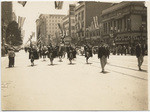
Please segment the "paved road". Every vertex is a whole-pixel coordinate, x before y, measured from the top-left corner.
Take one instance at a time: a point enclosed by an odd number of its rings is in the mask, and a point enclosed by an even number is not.
[[[147,57],[144,57],[144,62],[142,67],[144,71],[138,71],[137,62],[135,56],[110,56],[110,59],[108,59],[108,63],[106,66],[106,74],[101,73],[100,63],[96,55],[88,61],[92,64],[86,64],[84,56],[77,56],[77,59],[73,61],[74,65],[68,65],[69,61],[65,58],[61,63],[57,57],[54,61],[55,65],[50,67],[49,60],[44,61],[41,59],[35,61],[36,66],[32,67],[30,66],[30,62],[28,59],[28,53],[21,51],[16,54],[16,62],[14,68],[7,68],[8,62],[7,57],[1,58],[2,66],[2,98],[2,109],[5,110],[148,110],[148,84],[147,61]]]

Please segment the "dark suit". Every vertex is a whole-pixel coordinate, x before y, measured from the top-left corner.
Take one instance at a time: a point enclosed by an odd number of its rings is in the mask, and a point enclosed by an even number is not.
[[[102,72],[104,72],[104,68],[107,62],[107,52],[105,46],[100,46],[98,49],[98,58],[100,58],[101,68],[102,68]]]
[[[140,55],[143,55],[144,57],[144,52],[145,52],[143,47],[138,44],[136,47],[136,55],[137,59]]]
[[[98,58],[101,58],[103,56],[107,56],[107,52],[105,47],[104,46],[100,46],[98,49]]]
[[[142,46],[138,44],[136,47],[136,55],[138,62],[139,70],[141,70],[141,66],[143,62],[144,52],[145,52],[143,47]]]

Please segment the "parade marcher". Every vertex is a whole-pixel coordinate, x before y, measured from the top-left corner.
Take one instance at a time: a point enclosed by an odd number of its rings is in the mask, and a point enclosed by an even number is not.
[[[13,49],[11,47],[10,50],[8,52],[9,64],[8,66],[10,67],[14,67],[15,55],[15,53]]]
[[[62,61],[62,59],[64,51],[64,44],[62,43],[60,43],[58,51],[58,55],[60,60],[61,63]]]
[[[92,53],[92,47],[91,49],[89,45],[86,45],[84,48],[86,60],[87,65],[88,63],[88,59],[93,56]]]
[[[132,45],[131,47],[131,55],[135,54],[134,53],[134,49]]]
[[[110,51],[109,46],[105,46],[107,58],[109,59]]]
[[[42,58],[42,49],[40,44],[39,49],[39,57]]]
[[[44,44],[42,48],[43,61],[45,61],[45,60],[47,53],[47,48]]]
[[[24,48],[25,52],[27,52],[27,47]]]
[[[37,50],[35,46],[31,46],[29,50],[29,58],[31,62],[31,66],[34,66],[34,60],[39,59],[39,56]]]
[[[126,46],[123,46],[123,54],[126,55],[127,51],[127,50]]]
[[[67,58],[69,59],[70,63],[71,64],[72,64],[72,60],[76,57],[75,51],[71,45],[71,43],[67,48]]]
[[[139,43],[137,43],[136,48],[136,58],[137,56],[138,65],[140,72],[142,69],[141,68],[143,61],[144,56],[144,52],[145,52],[142,45]]]
[[[107,55],[105,47],[103,42],[102,40],[101,44],[98,49],[98,57],[100,60],[102,71],[104,74],[104,68],[107,62]]]
[[[57,53],[53,50],[55,50],[50,42],[50,45],[48,47],[48,57],[50,60],[51,65],[53,65],[53,61],[56,55],[55,53]]]

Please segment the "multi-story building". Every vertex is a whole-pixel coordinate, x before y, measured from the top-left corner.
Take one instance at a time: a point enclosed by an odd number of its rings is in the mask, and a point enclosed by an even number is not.
[[[72,42],[75,37],[75,5],[74,4],[70,4],[69,7],[68,15],[66,15],[63,19],[63,26],[66,33],[65,41],[71,42],[71,40]]]
[[[124,45],[129,46],[135,45],[137,41],[140,41],[146,43],[147,37],[147,9],[144,5],[144,2],[122,2],[120,3],[115,5],[107,9],[102,12],[103,24],[103,28],[102,26],[103,32],[102,36],[105,42],[111,45]]]
[[[62,18],[66,15],[60,15],[46,14],[42,14],[39,16],[39,20],[36,21],[37,27],[37,33],[35,34],[39,34],[36,36],[40,36],[36,38],[42,37],[41,38],[41,42],[46,45],[48,45],[50,41],[54,39],[56,37],[55,33],[59,31],[60,30],[58,26],[58,23],[62,23]]]
[[[1,2],[1,8],[2,14],[1,12],[2,16],[1,14],[2,19],[1,17],[2,25],[4,22],[7,26],[12,20],[12,2],[8,1],[10,2]]]
[[[87,2],[83,1],[78,3],[80,4],[77,7],[76,5],[75,12],[75,21],[76,33],[79,41],[82,43],[82,41],[86,39],[86,40],[90,38],[89,37],[93,36],[91,35],[92,36],[88,36],[86,35],[87,31],[87,28],[91,27],[91,24],[93,20],[94,19],[92,18],[97,16],[99,24],[101,22],[101,18],[100,14],[103,12],[101,11],[111,6],[112,3],[99,2],[89,1]]]
[[[8,1],[10,2],[1,2],[1,29],[2,33],[1,38],[2,45],[1,49],[2,47],[2,52],[1,52],[3,57],[4,53],[5,55],[4,50],[4,45],[6,38],[6,30],[9,23],[12,22],[12,2]]]

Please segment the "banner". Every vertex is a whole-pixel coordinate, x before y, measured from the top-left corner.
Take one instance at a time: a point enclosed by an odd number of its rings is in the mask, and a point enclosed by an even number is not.
[[[63,3],[63,1],[55,1],[55,9],[62,9]]]
[[[22,5],[24,7],[26,5],[27,1],[18,1],[18,3]]]

